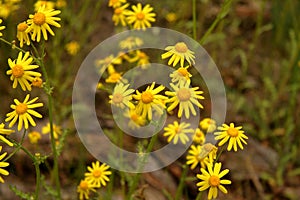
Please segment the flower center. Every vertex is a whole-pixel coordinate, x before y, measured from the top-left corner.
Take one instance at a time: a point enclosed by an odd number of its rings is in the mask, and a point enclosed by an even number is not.
[[[81,181],[80,184],[80,188],[83,190],[87,190],[88,188],[88,182],[86,181]]]
[[[21,103],[15,107],[17,108],[15,109],[17,114],[20,115],[21,115],[27,112],[28,106],[27,108],[27,104],[23,103]]]
[[[97,178],[101,176],[101,170],[96,169],[96,171],[95,169],[92,173],[95,178]]]
[[[17,27],[17,30],[20,32],[24,32],[28,27],[28,25],[27,24],[23,22],[24,23],[19,23]]]
[[[141,98],[142,102],[146,104],[151,103],[153,100],[153,96],[151,92],[147,91],[146,91],[142,93]]]
[[[119,93],[117,93],[113,95],[112,100],[115,104],[118,104],[122,102],[123,100],[123,95]]]
[[[180,133],[181,131],[180,127],[175,127],[175,130],[176,134]]]
[[[180,101],[186,101],[190,99],[191,95],[191,93],[189,89],[185,88],[180,88],[177,93],[177,96]]]
[[[188,76],[188,72],[187,69],[186,69],[182,67],[181,67],[177,70],[178,72],[181,76],[186,77]]]
[[[22,65],[20,65],[16,64],[12,69],[12,75],[17,78],[19,78],[23,76],[24,74],[24,70]]]
[[[39,26],[43,25],[46,21],[46,17],[45,14],[44,14],[40,12],[39,12],[34,15],[33,20],[34,24],[38,25]]]
[[[227,131],[228,135],[232,136],[230,137],[234,137],[238,136],[238,130],[235,128],[229,127]]]
[[[114,81],[119,81],[121,77],[122,76],[118,73],[114,73],[110,75],[110,78]]]
[[[214,187],[216,187],[220,185],[220,180],[218,176],[212,175],[209,179],[209,184]]]
[[[32,82],[32,85],[35,87],[40,87],[38,88],[42,87],[43,82],[41,78],[37,77],[35,77]]]
[[[188,49],[188,48],[185,43],[181,42],[177,43],[175,46],[175,50],[180,53],[186,53]]]
[[[130,116],[133,121],[137,121],[139,116],[135,113],[132,113]]]
[[[139,20],[143,20],[145,17],[144,13],[142,12],[140,12],[136,14],[136,18]]]

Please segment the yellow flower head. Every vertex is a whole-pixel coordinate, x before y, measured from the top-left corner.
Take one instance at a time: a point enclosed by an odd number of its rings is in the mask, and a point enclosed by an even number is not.
[[[67,51],[68,54],[73,56],[77,54],[80,48],[80,44],[79,46],[78,42],[74,41],[70,41],[72,42],[67,43],[65,47]]]
[[[26,31],[28,27],[27,23],[25,22],[21,22],[23,23],[19,23],[17,26],[17,38],[20,42],[20,47],[24,47],[23,46],[24,43],[28,45],[30,45],[30,40],[27,32]]]
[[[169,23],[172,23],[176,21],[177,20],[177,16],[176,13],[172,12],[168,13],[167,12],[166,19]]]
[[[13,88],[16,88],[18,84],[19,83],[23,91],[26,91],[26,89],[30,91],[31,91],[31,86],[29,82],[32,82],[34,79],[34,77],[40,77],[41,73],[33,71],[32,70],[37,68],[40,66],[36,65],[31,65],[33,59],[27,51],[24,56],[23,58],[23,53],[21,51],[18,55],[17,59],[13,61],[12,61],[9,57],[8,62],[10,68],[11,69],[6,72],[7,75],[11,75],[9,79],[13,81]]]
[[[1,0],[0,5],[0,17],[3,18],[7,18],[13,11],[17,10],[20,6],[17,4],[22,0]]]
[[[36,131],[33,131],[29,133],[28,136],[29,140],[31,144],[37,144],[38,142],[41,138],[41,134],[40,133]]]
[[[136,4],[138,5],[133,5],[132,8],[133,11],[128,11],[126,12],[128,24],[133,24],[133,28],[136,29],[146,29],[146,27],[151,27],[150,21],[151,22],[155,22],[155,18],[153,18],[157,15],[154,13],[152,13],[153,9],[148,3],[143,9],[141,3]]]
[[[85,173],[86,180],[90,182],[95,187],[97,187],[106,186],[106,182],[110,181],[109,180],[108,175],[111,175],[111,171],[109,171],[109,166],[105,164],[104,163],[100,165],[100,162],[98,161],[92,163],[92,167],[88,166],[88,168],[87,166],[88,172]]]
[[[201,144],[205,143],[205,134],[198,128],[197,128],[194,133],[193,141],[198,144],[203,145]]]
[[[164,59],[171,57],[168,62],[168,65],[171,65],[173,62],[173,68],[180,60],[180,66],[182,67],[184,66],[184,62],[185,60],[190,64],[188,65],[195,64],[194,57],[195,59],[194,52],[190,50],[184,42],[179,42],[174,46],[169,46],[165,48],[165,50],[169,51],[161,55],[161,58]]]
[[[222,177],[226,175],[229,171],[228,169],[221,171],[221,163],[215,163],[214,167],[213,168],[213,163],[208,163],[207,166],[207,171],[203,168],[201,168],[201,170],[202,174],[197,174],[197,178],[201,180],[197,184],[198,188],[199,186],[199,191],[203,191],[207,189],[209,189],[208,196],[208,200],[214,199],[217,198],[218,194],[218,189],[222,191],[223,193],[227,194],[226,188],[222,185],[231,184],[231,180],[224,180],[226,179],[221,180]]]
[[[42,0],[38,0],[34,5],[34,11],[38,11],[39,8],[43,6],[45,7],[45,10],[49,10],[54,9],[55,5],[56,4],[52,1]]]
[[[4,120],[7,122],[10,121],[9,125],[10,129],[16,122],[18,119],[18,130],[19,132],[22,128],[24,123],[25,130],[26,128],[27,130],[29,126],[29,122],[32,126],[36,126],[36,124],[33,119],[31,115],[32,115],[38,118],[42,118],[42,115],[32,109],[42,107],[44,103],[35,103],[38,99],[38,97],[35,98],[31,100],[29,100],[30,96],[31,95],[27,94],[23,102],[18,101],[20,100],[14,99],[15,105],[14,104],[10,106],[13,110],[13,111],[5,115],[8,117]]]
[[[142,93],[137,90],[135,95],[132,97],[138,101],[138,103],[136,107],[136,112],[144,118],[148,117],[149,120],[152,120],[152,113],[153,109],[161,115],[163,114],[163,110],[165,107],[163,101],[167,99],[167,97],[157,94],[162,91],[165,87],[161,85],[154,89],[155,85],[155,81],[151,84],[152,85],[147,87],[145,91],[142,92]]]
[[[233,146],[234,151],[237,151],[237,145],[241,148],[239,149],[243,149],[243,147],[242,143],[246,144],[248,143],[244,140],[247,139],[249,139],[248,138],[241,129],[242,129],[242,126],[236,127],[234,127],[234,123],[230,123],[230,125],[223,124],[221,127],[218,127],[218,130],[220,130],[220,132],[216,132],[214,133],[216,137],[215,136],[215,140],[221,140],[218,145],[220,146],[224,145],[229,139],[229,141],[227,149],[229,152],[232,148]]]
[[[128,4],[124,4],[123,6],[117,7],[114,9],[114,13],[112,17],[112,21],[113,21],[115,26],[116,26],[121,22],[122,27],[123,26],[126,26],[127,24],[125,13],[129,11],[126,8],[130,5]]]
[[[136,47],[140,47],[144,43],[142,39],[138,37],[134,37],[130,36],[131,37],[127,37],[124,41],[123,39],[119,44],[120,48],[122,49],[126,49],[130,50]]]
[[[2,141],[8,145],[11,146],[13,146],[13,142],[12,144],[9,140],[7,140],[5,136],[9,135],[15,131],[13,130],[3,128],[5,127],[4,123],[1,123],[0,126],[0,141]]]
[[[55,35],[49,25],[55,26],[55,27],[59,28],[61,27],[59,23],[56,22],[62,20],[58,17],[54,16],[57,15],[61,13],[61,11],[52,9],[48,10],[44,7],[46,6],[41,6],[35,14],[30,14],[29,17],[30,19],[27,20],[29,27],[26,31],[26,33],[31,33],[31,40],[39,42],[41,38],[41,34],[43,34],[43,39],[48,40],[47,30],[53,37]]]
[[[43,80],[39,77],[35,77],[32,81],[32,83],[31,83],[33,87],[37,87],[40,88],[43,86]]]
[[[204,97],[200,95],[203,94],[203,91],[198,91],[199,87],[196,87],[190,88],[190,84],[191,83],[187,82],[186,83],[179,86],[180,87],[173,85],[175,84],[170,84],[174,91],[175,92],[167,91],[166,90],[165,94],[172,97],[165,102],[167,103],[171,103],[168,108],[167,110],[168,112],[172,110],[179,104],[178,118],[179,117],[181,117],[183,112],[184,112],[186,118],[188,119],[190,116],[190,111],[194,116],[196,115],[196,111],[194,107],[195,104],[198,108],[203,108],[203,106],[199,103],[198,99],[204,99]]]
[[[56,3],[55,7],[56,6],[58,8],[62,8],[66,7],[67,3],[66,0],[57,0]]]
[[[132,63],[135,62],[137,62],[137,65],[143,69],[147,68],[149,63],[149,57],[145,52],[138,50],[137,50],[133,53],[135,53],[135,56],[128,61]]]
[[[186,82],[190,82],[190,77],[192,77],[192,76],[188,71],[189,66],[185,66],[187,67],[179,67],[177,70],[170,74],[171,80],[173,84],[178,85],[185,84]]]
[[[77,187],[77,191],[79,194],[79,199],[81,200],[85,199],[89,199],[89,195],[90,191],[95,192],[97,191],[93,188],[95,187],[90,183],[92,182],[90,182],[85,179],[83,181],[82,179]]]
[[[128,88],[130,85],[129,84],[125,85],[122,83],[120,83],[115,86],[115,87],[112,95],[109,95],[110,101],[108,102],[116,106],[121,108],[122,109],[126,108],[124,107],[134,108],[134,106],[132,102],[129,102],[132,100],[132,96],[130,95],[136,90],[132,89],[128,89]]]
[[[117,8],[115,7],[120,7],[122,4],[128,2],[125,0],[109,0],[109,2],[108,6],[110,7]]]
[[[0,26],[0,31],[1,31],[5,29],[5,26]],[[2,19],[0,19],[0,25],[2,23]],[[0,37],[4,35],[0,32]]]
[[[182,144],[187,144],[185,143],[189,141],[189,136],[188,138],[187,134],[195,132],[192,130],[194,129],[189,128],[191,124],[183,122],[179,124],[178,124],[177,120],[176,122],[175,120],[173,124],[170,124],[166,127],[164,129],[165,132],[164,132],[163,136],[168,137],[167,141],[170,143],[173,139],[173,143],[176,144],[178,143],[178,140],[180,140]]]
[[[3,160],[7,153],[7,152],[4,153],[0,155],[0,174],[1,175],[7,176],[8,174],[9,176],[9,172],[6,170],[2,168],[5,167],[9,166],[9,164],[10,163],[1,161],[2,160]],[[0,181],[2,183],[4,183],[4,181],[2,177],[0,175]],[[0,153],[2,149],[2,146],[0,146]]]
[[[202,130],[208,133],[211,133],[215,131],[216,129],[216,121],[210,118],[204,118],[204,119],[200,121],[199,125],[201,129]]]
[[[57,139],[58,139],[58,138],[62,133],[61,127],[56,125],[57,124],[53,124],[53,130],[54,138]],[[42,134],[49,134],[50,132],[50,124],[49,122],[44,126],[42,128]]]
[[[105,82],[110,83],[117,83],[121,81],[123,82],[127,82],[127,80],[122,77],[122,72],[119,72],[115,71],[114,67],[112,66],[114,65],[109,65],[108,68],[108,74],[109,74],[108,78],[105,79]]]
[[[116,72],[115,71],[113,66],[116,65],[122,64],[122,60],[121,57],[115,57],[112,55],[110,55],[108,56],[103,59],[99,59],[95,60],[95,65],[98,69],[99,67],[99,73],[102,74],[107,68],[114,71],[112,72]],[[113,71],[109,72],[110,73]]]
[[[198,164],[200,164],[201,168],[205,168],[207,164],[208,164],[210,160],[209,160],[208,156],[210,152],[205,150],[206,149],[202,147],[204,146],[199,145],[195,146],[196,145],[192,145],[190,148],[190,149],[186,158],[187,160],[186,164],[188,165],[192,165],[190,167],[191,169],[195,169]]]
[[[146,119],[144,118],[136,112],[136,109],[128,109],[128,111],[123,115],[128,118],[129,118],[128,127],[134,130],[135,129],[137,129],[146,124]]]

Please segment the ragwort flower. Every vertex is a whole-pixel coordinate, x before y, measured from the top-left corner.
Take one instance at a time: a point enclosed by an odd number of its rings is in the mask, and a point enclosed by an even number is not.
[[[13,143],[12,143],[4,137],[7,136],[14,132],[14,130],[7,129],[3,128],[5,127],[4,123],[1,123],[0,126],[0,141],[2,141],[8,145],[11,146],[13,146]]]
[[[0,26],[0,31],[1,31],[5,29],[5,26]],[[2,19],[0,19],[0,25],[2,23]],[[0,37],[4,35],[0,32]]]
[[[187,144],[185,143],[189,141],[189,136],[188,138],[187,134],[195,132],[190,128],[190,124],[189,123],[181,122],[180,124],[176,121],[175,120],[173,124],[170,124],[166,127],[164,129],[165,132],[164,132],[163,136],[168,137],[167,141],[170,143],[173,139],[173,143],[176,144],[178,143],[178,140],[180,140],[182,144]]]
[[[124,107],[134,108],[134,106],[132,102],[131,103],[132,98],[131,94],[136,90],[132,89],[128,89],[128,88],[130,85],[129,84],[125,85],[122,83],[120,83],[115,86],[115,87],[112,95],[109,95],[110,100],[109,103],[111,103],[111,104],[121,108],[122,109],[126,108]]]
[[[142,39],[138,37],[134,37],[130,36],[120,42],[119,45],[121,49],[126,49],[131,50],[132,48],[139,47],[144,43]]]
[[[77,187],[77,191],[79,194],[79,199],[81,200],[85,199],[89,199],[89,197],[90,191],[95,192],[97,191],[93,188],[96,188],[90,183],[92,182],[85,180],[87,179],[83,179],[83,181],[82,179]]]
[[[199,125],[201,129],[202,130],[208,133],[214,132],[216,129],[216,121],[210,118],[204,118],[204,119],[200,121]]]
[[[41,134],[40,133],[36,131],[31,131],[33,132],[28,133],[28,137],[31,144],[37,144],[38,142],[41,138]]]
[[[180,60],[180,66],[182,67],[184,66],[184,62],[185,60],[190,64],[188,65],[195,64],[194,57],[195,59],[194,52],[190,50],[184,42],[179,42],[174,46],[169,46],[165,48],[165,50],[169,51],[161,55],[161,58],[164,59],[171,57],[168,62],[168,65],[171,65],[173,62],[173,68]]]
[[[30,40],[27,32],[26,31],[28,27],[27,23],[25,22],[21,22],[23,23],[19,23],[17,26],[17,38],[20,42],[20,47],[22,48],[24,43],[28,45],[30,45]]]
[[[92,167],[88,166],[88,168],[87,166],[88,172],[85,173],[86,180],[90,182],[95,187],[97,187],[106,186],[106,182],[110,181],[109,180],[108,175],[111,175],[111,171],[109,171],[109,166],[103,163],[101,166],[99,161],[94,162],[92,163]]]
[[[10,129],[17,121],[18,119],[18,130],[19,132],[22,128],[24,123],[25,130],[29,128],[29,122],[32,126],[36,126],[36,124],[31,115],[32,115],[38,118],[42,118],[42,115],[32,109],[42,107],[44,103],[35,103],[38,99],[38,97],[35,98],[29,101],[30,96],[31,95],[27,94],[23,102],[18,101],[20,100],[14,99],[15,105],[13,105],[9,106],[13,109],[13,111],[5,115],[8,117],[4,120],[7,122],[10,121],[9,125]]]
[[[199,186],[199,191],[203,191],[207,189],[209,189],[208,196],[208,200],[210,200],[214,198],[217,198],[218,194],[218,189],[220,189],[223,193],[227,194],[227,190],[226,189],[222,184],[226,185],[227,184],[231,184],[231,180],[224,180],[226,179],[221,180],[222,177],[226,175],[229,171],[228,169],[221,171],[221,163],[215,163],[214,167],[213,168],[213,163],[208,163],[207,166],[207,171],[203,168],[201,168],[201,170],[202,174],[197,174],[197,178],[201,180],[197,184],[198,188]]]
[[[124,3],[126,3],[126,0],[109,0],[109,4],[108,5],[109,7],[113,7],[114,8],[119,7]]]
[[[55,125],[57,124],[52,124],[53,128],[53,134],[55,139],[58,139],[61,134],[62,136],[62,131],[61,126]],[[50,124],[49,122],[44,126],[42,128],[42,134],[49,134],[50,132]]]
[[[59,28],[62,26],[56,22],[62,20],[58,17],[54,16],[57,15],[61,13],[61,11],[52,9],[48,10],[44,7],[46,6],[41,6],[35,14],[30,14],[29,17],[30,19],[26,20],[29,26],[27,30],[26,31],[27,33],[32,32],[31,36],[31,40],[39,42],[41,38],[41,34],[43,34],[43,39],[48,40],[47,30],[53,37],[55,35],[53,31],[50,27],[49,25],[55,26],[55,27]]]
[[[7,75],[11,75],[9,79],[13,81],[13,88],[16,88],[18,84],[19,83],[23,91],[26,91],[26,89],[30,91],[31,91],[31,85],[32,84],[28,83],[33,81],[35,77],[41,77],[41,73],[38,72],[32,71],[30,71],[39,67],[38,65],[31,65],[33,59],[27,51],[24,56],[23,58],[23,53],[22,53],[21,51],[18,55],[17,59],[13,61],[9,58],[8,61],[9,66],[11,69],[6,72]]]
[[[9,166],[9,164],[10,163],[1,161],[7,154],[7,152],[4,153],[0,155],[0,174],[5,176],[9,175],[9,172],[6,170],[2,168],[5,167]],[[3,183],[4,183],[4,181],[2,177],[0,175],[0,182]],[[2,149],[2,146],[0,146],[0,153]]]
[[[197,128],[194,133],[193,141],[197,144],[203,145],[201,144],[205,143],[206,137],[205,139],[205,134],[198,128]]]
[[[127,113],[126,111],[124,115],[124,116],[128,118],[129,118],[128,127],[134,130],[135,129],[137,129],[146,124],[146,119],[136,112],[136,109],[128,109]]]
[[[173,83],[176,85],[186,84],[184,83],[188,82],[190,83],[190,77],[192,77],[192,75],[187,71],[189,70],[187,70],[189,66],[185,66],[187,67],[180,67],[172,73],[170,75],[172,83]]]
[[[216,135],[215,140],[221,140],[218,145],[220,146],[224,145],[229,139],[229,143],[227,149],[229,152],[232,148],[233,146],[234,151],[237,151],[237,144],[242,150],[243,148],[243,147],[242,143],[246,144],[248,143],[244,140],[247,139],[249,139],[248,138],[241,129],[242,129],[242,126],[236,127],[234,127],[234,123],[230,123],[230,125],[223,124],[222,127],[218,127],[218,130],[220,130],[220,132],[215,132],[214,134]]]
[[[155,22],[155,18],[153,18],[157,15],[154,13],[152,13],[153,9],[148,3],[143,9],[141,3],[136,4],[138,5],[133,5],[132,8],[133,11],[128,11],[125,13],[127,16],[127,20],[129,24],[133,24],[133,28],[136,29],[146,29],[146,27],[151,27],[150,21],[151,22]]]
[[[66,49],[68,54],[73,56],[77,54],[80,48],[80,46],[78,42],[76,41],[72,41],[70,42],[65,45],[65,49]]]
[[[127,23],[125,13],[129,11],[126,8],[130,5],[128,4],[124,4],[124,5],[120,7],[117,7],[114,9],[114,13],[112,17],[112,21],[113,21],[115,26],[117,26],[121,21],[121,25],[123,26],[126,26]]]

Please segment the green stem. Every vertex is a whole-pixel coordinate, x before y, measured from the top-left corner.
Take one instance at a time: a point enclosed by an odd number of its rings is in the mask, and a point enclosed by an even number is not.
[[[192,0],[192,8],[193,24],[193,39],[196,40],[197,38],[197,26],[196,9],[197,11],[196,6],[196,0]]]
[[[1,41],[7,44],[13,48],[14,49],[16,49],[24,53],[26,53],[26,51],[18,47],[14,44],[2,38],[0,38],[0,42]]]
[[[215,164],[216,163],[223,152],[225,148],[224,144],[221,148],[221,149],[219,153],[216,157],[216,158],[213,163],[213,167]]]
[[[20,150],[24,140],[26,134],[26,130],[25,128],[20,142],[21,143],[17,143],[13,142],[15,147],[15,143],[16,145],[17,146],[13,152],[6,157],[5,158],[3,161],[4,162],[8,160],[9,159],[14,155]]]
[[[183,166],[183,171],[181,175],[180,181],[176,192],[175,199],[176,200],[180,200],[182,197],[183,190],[184,186],[184,184],[186,180],[187,173],[189,168],[188,167],[185,163]]]
[[[201,200],[203,192],[201,191],[200,190],[195,200]]]

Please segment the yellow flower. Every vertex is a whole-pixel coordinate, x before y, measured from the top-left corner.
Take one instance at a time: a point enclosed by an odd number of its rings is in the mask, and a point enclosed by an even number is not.
[[[29,140],[31,144],[37,144],[38,142],[41,138],[41,134],[40,133],[36,131],[33,131],[29,133],[28,136]]]
[[[19,8],[19,5],[16,5],[21,1],[19,0],[1,0],[0,7],[0,17],[5,18],[7,18],[11,13]]]
[[[54,9],[55,5],[56,4],[52,1],[42,0],[38,0],[34,5],[34,11],[38,11],[39,8],[43,6],[45,7],[45,10],[49,10]]]
[[[122,72],[118,73],[120,72],[115,71],[114,67],[112,66],[114,65],[109,65],[108,68],[108,74],[109,74],[108,78],[105,79],[105,82],[110,83],[117,83],[121,81],[125,83],[126,82],[128,81],[122,77]]]
[[[193,141],[198,144],[203,145],[201,144],[205,143],[205,134],[198,128],[197,128],[194,133]]]
[[[5,136],[9,135],[15,131],[13,130],[3,128],[5,127],[4,123],[1,123],[0,126],[0,140],[7,144],[7,145],[12,146],[13,146],[13,143],[12,143],[3,136]]]
[[[36,77],[40,77],[42,73],[32,71],[30,71],[39,67],[38,65],[31,65],[33,59],[27,51],[24,56],[23,58],[23,52],[20,52],[17,59],[13,61],[9,58],[8,61],[9,66],[11,69],[6,72],[7,75],[11,75],[9,79],[13,81],[13,88],[16,88],[18,84],[19,83],[23,91],[26,91],[26,89],[30,91],[31,91],[31,86],[29,82],[29,81],[32,82],[35,76]]]
[[[1,31],[5,29],[5,26],[0,26],[0,31]],[[2,23],[2,19],[0,19],[0,25]],[[0,32],[0,37],[4,35]]]
[[[40,77],[36,77],[32,80],[32,84],[31,82],[32,86],[40,88],[43,86],[43,81]]]
[[[190,116],[190,110],[192,114],[192,115],[196,116],[196,112],[194,106],[195,105],[200,108],[204,107],[199,103],[198,99],[204,99],[204,97],[200,95],[203,94],[203,91],[198,91],[199,87],[195,87],[191,88],[188,86],[190,86],[189,82],[185,82],[187,83],[183,84],[179,87],[171,83],[170,85],[174,90],[174,92],[168,91],[165,92],[166,96],[167,95],[172,97],[165,102],[167,103],[171,103],[168,108],[167,110],[168,112],[172,110],[179,104],[178,118],[179,117],[181,117],[183,112],[184,112],[186,118],[188,119]]]
[[[122,26],[126,26],[127,23],[125,13],[129,11],[126,8],[130,5],[128,4],[124,4],[124,5],[120,7],[117,7],[114,9],[114,13],[112,17],[112,21],[113,21],[115,26],[117,26],[121,21]]]
[[[189,66],[185,66],[187,67],[179,67],[177,70],[170,74],[171,79],[172,83],[176,85],[185,84],[187,82],[191,83],[190,82],[190,77],[192,77],[192,75],[187,71],[189,70],[187,70]]]
[[[19,100],[15,99],[14,98],[15,105],[13,105],[9,106],[13,109],[13,111],[5,115],[8,117],[5,120],[6,122],[11,121],[9,124],[9,128],[11,128],[16,122],[18,119],[18,130],[19,132],[22,128],[24,123],[25,130],[26,128],[27,130],[29,126],[29,122],[32,126],[36,126],[36,124],[33,119],[31,115],[32,115],[38,118],[42,118],[42,115],[32,109],[36,108],[44,106],[43,105],[43,103],[33,103],[36,102],[38,99],[38,97],[35,98],[29,101],[30,96],[28,93],[22,103]]]
[[[113,67],[113,65],[117,65],[122,64],[122,59],[119,57],[115,57],[112,55],[110,55],[103,59],[98,59],[95,61],[95,65],[98,69],[99,67],[99,73],[101,74],[108,68],[112,66],[113,70],[114,71],[115,71]]]
[[[204,118],[204,119],[200,121],[199,125],[202,130],[208,133],[214,132],[216,129],[216,121],[210,118]]]
[[[23,47],[23,44],[26,43],[28,45],[30,45],[30,40],[28,34],[27,32],[26,34],[26,31],[28,27],[27,23],[25,22],[21,22],[23,23],[19,23],[17,27],[17,38],[20,42],[20,47]]]
[[[54,124],[53,125],[53,134],[55,139],[58,139],[59,135],[63,134],[62,133],[61,127]],[[46,134],[50,133],[50,124],[49,122],[44,126],[42,128],[42,134]]]
[[[44,7],[46,6],[41,6],[35,14],[30,14],[29,17],[30,19],[26,20],[29,26],[27,30],[26,29],[26,33],[31,33],[31,40],[39,42],[41,38],[41,34],[43,34],[43,38],[46,40],[48,39],[47,32],[47,31],[53,36],[55,35],[49,25],[51,25],[59,28],[61,27],[59,23],[56,22],[62,20],[58,17],[54,16],[57,15],[61,13],[61,11],[52,9],[48,10]]]
[[[197,174],[197,178],[201,180],[197,184],[198,188],[199,186],[199,191],[203,191],[209,188],[208,196],[208,200],[210,200],[214,198],[217,198],[218,194],[218,189],[220,189],[223,193],[227,194],[227,190],[226,189],[222,184],[226,185],[227,184],[231,184],[231,180],[224,180],[226,179],[221,180],[222,177],[226,175],[229,171],[228,169],[221,171],[221,163],[215,163],[214,167],[213,168],[213,163],[208,163],[207,166],[207,171],[203,168],[201,168],[201,170],[202,174]]]
[[[169,46],[165,48],[165,50],[169,51],[161,55],[161,58],[164,59],[171,57],[168,62],[168,65],[171,65],[173,62],[173,68],[180,60],[180,66],[182,67],[184,66],[184,62],[185,60],[190,64],[188,65],[195,64],[194,57],[195,59],[194,52],[190,50],[184,42],[179,42],[174,46]]]
[[[95,192],[97,191],[93,188],[95,187],[90,183],[92,182],[90,182],[85,179],[83,181],[82,179],[77,187],[77,191],[79,194],[79,199],[81,200],[85,199],[89,199],[89,195],[90,191]]]
[[[147,67],[149,63],[149,56],[146,56],[148,55],[144,52],[139,50],[136,50],[135,53],[136,55],[132,58],[131,58],[129,62],[131,62],[132,63],[137,61],[137,65],[143,69],[147,68]]]
[[[58,8],[62,8],[66,7],[67,3],[66,0],[57,0],[56,3],[56,7]]]
[[[132,89],[128,89],[129,85],[130,84],[125,85],[122,83],[120,83],[115,86],[115,87],[112,95],[109,95],[110,101],[108,102],[124,110],[125,106],[130,108],[134,108],[134,106],[132,102],[129,102],[132,100],[132,96],[130,95],[136,90]]]
[[[176,13],[172,12],[168,13],[167,12],[166,19],[169,23],[172,23],[176,21],[177,20],[177,16]]]
[[[128,2],[125,0],[109,0],[109,2],[108,6],[110,7],[117,8],[115,7],[120,7],[122,4]]]
[[[98,161],[92,163],[92,167],[89,166],[87,167],[88,171],[85,175],[87,181],[91,182],[91,184],[95,187],[97,187],[106,186],[106,182],[110,181],[109,180],[108,175],[111,175],[111,171],[107,170],[109,169],[109,166],[105,164],[104,163],[100,165],[99,161]]]
[[[72,42],[67,43],[65,47],[68,53],[68,54],[73,56],[77,54],[80,48],[80,44],[79,46],[78,42],[74,41],[70,41]]]
[[[155,18],[154,18],[156,15],[157,14],[150,12],[154,10],[153,9],[148,3],[143,9],[141,3],[136,4],[138,5],[133,5],[132,8],[133,11],[129,11],[125,13],[127,16],[127,20],[129,24],[133,24],[133,28],[136,29],[146,29],[146,27],[151,27],[150,21],[151,22],[155,22]]]
[[[6,170],[2,168],[5,167],[9,166],[9,164],[10,163],[1,161],[6,156],[7,152],[6,152],[0,155],[0,173],[0,174],[5,176],[9,175],[9,172]],[[3,183],[4,183],[4,181],[2,177],[0,175],[0,182]],[[2,149],[2,146],[0,146],[0,153]]]
[[[130,50],[136,47],[141,47],[139,46],[143,45],[143,41],[142,39],[138,37],[134,37],[130,36],[131,37],[128,37],[124,40],[121,41],[119,45],[121,48],[122,49],[126,49]]]
[[[157,94],[162,91],[165,87],[161,85],[154,89],[155,85],[155,81],[149,86],[147,87],[145,91],[142,92],[142,93],[137,90],[136,95],[132,95],[134,99],[138,100],[138,103],[136,107],[136,112],[144,118],[148,117],[149,120],[153,119],[152,118],[152,113],[153,109],[161,115],[163,114],[163,110],[165,107],[163,100],[167,100],[167,97]]]
[[[136,109],[128,109],[128,111],[123,115],[128,118],[129,118],[128,127],[134,130],[135,129],[140,128],[140,127],[145,125],[146,123],[146,119],[144,118],[136,112]]]
[[[189,137],[186,134],[195,132],[190,127],[189,129],[190,125],[189,123],[181,122],[179,125],[177,121],[173,121],[175,122],[172,124],[170,124],[166,127],[164,129],[165,132],[164,132],[163,136],[168,137],[167,141],[170,143],[173,139],[173,143],[176,144],[178,143],[178,140],[180,140],[182,144],[187,144],[185,143],[189,141]]]
[[[222,127],[218,127],[218,130],[220,130],[220,132],[215,132],[214,134],[216,135],[215,140],[221,140],[218,145],[220,146],[224,145],[229,139],[229,143],[227,149],[229,152],[232,148],[233,146],[234,151],[237,151],[237,144],[242,150],[243,148],[243,147],[242,143],[246,144],[248,143],[244,140],[247,139],[249,139],[248,138],[241,129],[242,129],[242,126],[236,127],[234,127],[234,123],[230,123],[230,125],[223,124]]]

